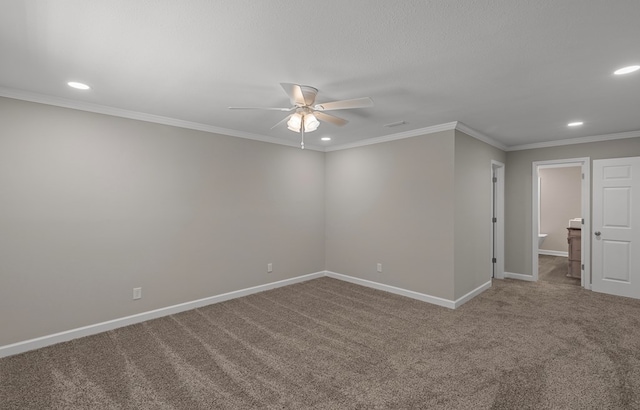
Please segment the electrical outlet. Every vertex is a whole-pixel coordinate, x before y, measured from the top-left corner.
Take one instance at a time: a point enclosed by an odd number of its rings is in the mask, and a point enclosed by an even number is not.
[[[267,273],[271,273],[273,270],[273,265],[272,263],[268,263],[267,266]]]
[[[380,273],[382,272],[382,265],[381,263],[377,263],[377,272],[381,272]]]
[[[141,299],[142,296],[141,291],[142,293],[141,287],[137,287],[139,288],[133,288],[133,298],[134,300]]]

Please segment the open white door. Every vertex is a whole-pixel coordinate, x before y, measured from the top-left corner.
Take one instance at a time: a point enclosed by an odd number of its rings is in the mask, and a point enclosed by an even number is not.
[[[593,254],[592,279],[592,290],[627,297],[640,298],[640,157],[593,160],[593,224],[592,247]]]

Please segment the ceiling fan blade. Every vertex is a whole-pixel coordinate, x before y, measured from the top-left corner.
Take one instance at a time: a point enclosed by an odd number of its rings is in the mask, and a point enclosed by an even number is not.
[[[296,84],[288,83],[281,83],[282,87],[289,97],[292,104],[300,106],[304,106],[305,104],[304,96],[301,89],[300,85]]]
[[[368,97],[363,97],[365,98],[361,98],[346,100],[336,101],[318,104],[314,106],[314,109],[321,111],[333,110],[346,109],[359,108],[370,107],[374,105],[372,99]]]
[[[285,123],[290,119],[293,114],[291,114],[289,115],[280,121],[272,127],[270,128],[273,129]]]
[[[316,118],[322,121],[331,123],[338,126],[342,126],[348,123],[348,121],[344,119],[328,114],[319,111],[315,111],[314,114]]]
[[[295,107],[288,108],[270,107],[228,107],[228,109],[237,110],[266,110],[279,111],[288,112],[294,109]]]
[[[281,83],[282,87],[289,97],[292,104],[299,106],[311,106],[315,101],[318,90],[313,87],[289,83]]]

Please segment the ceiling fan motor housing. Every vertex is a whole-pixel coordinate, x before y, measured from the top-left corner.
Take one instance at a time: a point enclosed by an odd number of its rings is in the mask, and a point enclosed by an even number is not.
[[[304,97],[304,99],[307,103],[307,104],[301,106],[310,106],[314,104],[318,91],[319,90],[315,88],[310,86],[301,85],[300,88]]]

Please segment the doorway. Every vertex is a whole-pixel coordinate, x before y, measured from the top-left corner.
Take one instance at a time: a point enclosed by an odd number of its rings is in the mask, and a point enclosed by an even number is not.
[[[566,254],[569,260],[570,272],[574,277],[580,277],[580,286],[591,289],[590,250],[590,158],[574,158],[568,159],[545,161],[533,161],[532,174],[532,273],[534,282],[539,279],[539,244],[546,240],[545,232],[540,231],[541,194],[541,181],[540,177],[542,170],[546,170],[575,167],[579,168],[580,178],[580,191],[579,196],[580,208],[578,217],[572,222],[566,220],[566,228],[573,228],[568,230],[569,252],[556,252],[557,257]],[[578,233],[579,238],[570,237]],[[555,255],[548,251],[544,253]]]
[[[505,176],[505,165],[492,159],[491,163],[492,199],[491,214],[492,236],[492,269],[491,278],[504,279],[504,196]]]

